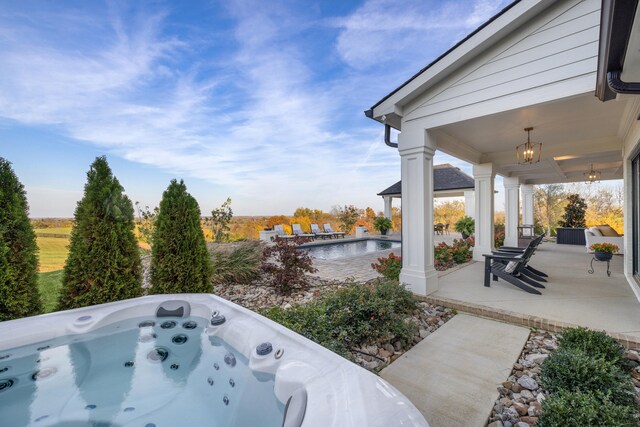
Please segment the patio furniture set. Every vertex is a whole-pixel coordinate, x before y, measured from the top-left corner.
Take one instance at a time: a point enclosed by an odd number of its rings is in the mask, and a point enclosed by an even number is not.
[[[324,231],[316,224],[310,224],[310,233],[306,233],[302,228],[300,224],[292,224],[292,234],[287,234],[284,229],[284,225],[275,225],[274,230],[276,233],[276,238],[283,239],[292,239],[296,237],[315,239],[320,238],[324,239],[336,237],[335,238],[344,237],[346,233],[339,231],[334,231],[329,223],[323,224]]]
[[[434,233],[439,235],[450,234],[449,229],[450,224],[445,224],[439,223],[434,225]]]

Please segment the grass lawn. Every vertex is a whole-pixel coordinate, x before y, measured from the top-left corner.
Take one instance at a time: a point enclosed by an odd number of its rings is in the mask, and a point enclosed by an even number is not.
[[[48,228],[38,228],[34,229],[34,232],[41,235],[46,234],[64,235],[69,236],[71,232],[72,227],[52,227]]]
[[[43,305],[43,313],[53,312],[57,304],[59,292],[62,286],[62,270],[57,271],[43,272],[39,273],[38,282],[39,289]]]
[[[49,237],[37,237],[37,244],[39,248],[40,267],[39,272],[51,272],[63,269],[68,253],[69,239],[65,238]]]

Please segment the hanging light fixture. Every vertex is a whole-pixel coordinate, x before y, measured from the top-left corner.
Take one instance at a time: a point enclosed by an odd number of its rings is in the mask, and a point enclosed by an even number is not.
[[[589,172],[586,172],[583,174],[585,178],[585,182],[590,184],[596,182],[600,182],[601,178],[601,172],[599,171],[595,171],[592,163]]]
[[[540,160],[542,143],[531,142],[530,137],[530,131],[533,130],[533,127],[529,127],[524,129],[527,133],[527,142],[524,143],[517,146],[516,149],[518,164],[529,164],[538,163]]]

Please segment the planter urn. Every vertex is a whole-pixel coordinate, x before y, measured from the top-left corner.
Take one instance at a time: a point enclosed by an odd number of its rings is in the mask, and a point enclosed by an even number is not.
[[[595,258],[600,261],[608,261],[612,259],[613,254],[610,252],[605,252],[595,251],[594,254]]]

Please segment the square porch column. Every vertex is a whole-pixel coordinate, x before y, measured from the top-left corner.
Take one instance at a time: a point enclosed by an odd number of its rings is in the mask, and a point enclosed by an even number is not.
[[[520,187],[519,178],[515,177],[504,177],[505,201],[505,234],[504,245],[518,247],[518,230],[520,211]]]
[[[522,200],[522,225],[534,225],[534,186],[529,184],[521,186]]]
[[[401,157],[402,198],[402,269],[400,275],[400,282],[406,284],[413,293],[420,295],[426,295],[438,290],[438,277],[434,265],[433,218],[433,158],[435,151],[435,143],[429,137],[428,133],[424,128],[405,126],[399,136],[399,150]]]
[[[494,181],[495,173],[492,163],[473,164],[473,172],[475,183],[475,244],[473,252],[473,259],[477,261],[484,261],[483,254],[491,253],[494,245]]]
[[[469,217],[474,218],[475,214],[475,191],[471,190],[464,191],[465,216]]]
[[[384,216],[389,219],[392,219],[392,197],[390,196],[383,196],[384,202]]]

